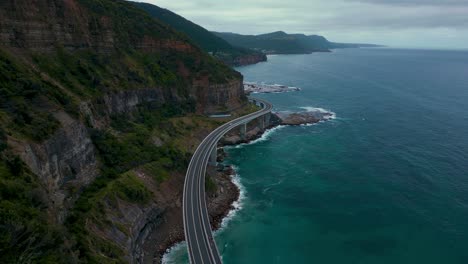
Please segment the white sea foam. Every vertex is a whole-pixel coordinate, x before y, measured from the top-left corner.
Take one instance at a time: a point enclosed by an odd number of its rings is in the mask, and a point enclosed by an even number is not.
[[[306,106],[304,107],[298,107],[305,110],[308,112],[315,112],[323,114],[329,114],[329,116],[325,116],[324,118],[325,120],[336,119],[336,113],[326,109],[317,107]]]
[[[162,258],[162,264],[175,264],[177,263],[175,259],[173,258],[172,254],[174,254],[176,252],[182,252],[183,249],[186,248],[186,242],[184,241],[178,243],[166,250],[166,251]]]
[[[220,226],[218,230],[214,232],[214,235],[221,231],[225,229],[230,221],[234,218],[238,211],[242,209],[244,201],[246,197],[246,191],[245,187],[241,184],[241,179],[238,174],[238,168],[232,165],[231,165],[236,174],[231,175],[231,181],[236,185],[239,190],[239,198],[235,201],[234,201],[232,205],[233,207],[223,219]],[[186,242],[185,241],[178,243],[166,250],[166,251],[162,258],[162,264],[176,264],[176,259],[179,252],[183,252],[186,246]]]
[[[285,125],[280,125],[273,128],[265,130],[265,131],[261,136],[260,138],[253,140],[247,143],[243,143],[232,146],[227,146],[224,148],[241,148],[248,145],[252,145],[257,143],[262,142],[269,140],[272,134],[277,131],[287,126]]]
[[[238,173],[238,168],[232,165],[231,165],[233,169],[236,173],[235,175],[231,175],[231,181],[236,185],[239,190],[239,198],[235,201],[234,201],[232,205],[234,207],[228,213],[226,217],[224,217],[221,223],[220,229],[219,229],[214,233],[217,233],[221,231],[225,228],[226,228],[229,222],[234,218],[238,211],[242,209],[244,200],[245,200],[246,196],[246,191],[245,187],[241,184],[241,179]]]
[[[233,209],[228,212],[227,216],[223,218],[220,228],[215,232],[215,236],[219,232],[225,229],[230,221],[234,218],[238,211],[242,209],[244,201],[246,197],[246,188],[242,185],[240,176],[239,176],[237,166],[231,165],[233,169],[236,173],[235,175],[231,175],[231,179],[234,184],[238,187],[239,191],[239,197],[232,205]],[[166,251],[162,258],[162,264],[175,264],[177,255],[172,255],[181,252],[186,246],[186,242],[185,241],[178,243],[166,250]],[[278,130],[286,126],[281,125],[267,130],[263,133],[261,137],[248,143],[245,143],[234,146],[228,146],[225,148],[238,148],[246,145],[250,145],[254,144],[268,140],[273,133]]]

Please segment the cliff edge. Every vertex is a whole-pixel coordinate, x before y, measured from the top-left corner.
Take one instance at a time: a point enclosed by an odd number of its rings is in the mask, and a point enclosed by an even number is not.
[[[166,190],[182,188],[175,179],[182,177],[194,146],[215,124],[202,114],[239,109],[246,101],[242,85],[242,76],[203,51],[183,34],[158,21],[128,2],[117,0],[16,0],[0,2],[0,130],[0,263],[34,262],[72,263],[87,262],[138,263],[144,254],[151,254],[142,250],[144,242],[164,220],[169,209],[175,206],[178,198]]]

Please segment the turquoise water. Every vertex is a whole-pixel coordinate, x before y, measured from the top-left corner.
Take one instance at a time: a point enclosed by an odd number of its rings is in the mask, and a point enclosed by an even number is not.
[[[277,110],[299,110],[303,107],[319,107],[335,112],[337,119],[305,127],[283,127],[269,133],[264,139],[252,144],[228,149],[229,161],[238,168],[238,178],[244,190],[240,208],[217,234],[216,239],[225,263],[426,263],[468,263],[468,51],[399,50],[387,49],[350,49],[318,54],[270,56],[268,62],[239,69],[248,81],[266,82],[301,87],[302,91],[293,93],[256,95],[272,102]],[[166,256],[167,263],[187,263],[185,248],[183,244]]]

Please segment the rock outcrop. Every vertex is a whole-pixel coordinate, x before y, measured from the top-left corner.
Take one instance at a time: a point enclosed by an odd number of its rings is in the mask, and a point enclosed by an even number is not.
[[[221,145],[234,145],[242,143],[246,143],[256,139],[260,137],[263,133],[265,129],[272,128],[281,125],[289,125],[293,126],[300,125],[306,125],[318,123],[318,122],[333,119],[335,118],[335,113],[326,111],[322,109],[319,108],[308,111],[296,112],[283,112],[271,113],[269,118],[270,122],[264,125],[264,130],[259,124],[259,118],[253,120],[247,124],[245,136],[241,138],[240,129],[236,128],[232,130],[224,136],[221,140]]]
[[[98,16],[90,12],[81,0],[67,0],[63,1],[53,0],[38,1],[30,0],[20,1],[1,1],[0,6],[0,46],[6,46],[43,52],[55,52],[57,46],[62,46],[66,49],[77,50],[91,48],[106,53],[114,51],[117,46],[130,45],[145,52],[152,52],[164,50],[173,50],[179,52],[191,52],[196,50],[193,46],[184,41],[168,39],[146,35],[139,38],[133,38],[128,42],[122,42],[121,35],[127,33],[115,31],[116,22],[104,15]],[[163,30],[163,26],[158,26]]]
[[[234,57],[232,61],[226,61],[229,65],[238,66],[242,66],[254,64],[267,61],[267,57],[265,54],[261,53],[253,53],[255,54],[250,54],[242,55],[235,57]]]
[[[329,120],[335,118],[335,113],[325,111],[321,109],[316,109],[315,111],[293,112],[279,112],[275,114],[281,119],[281,125],[300,125],[313,124],[325,120]]]
[[[197,99],[197,108],[200,112],[208,114],[228,111],[239,107],[246,98],[244,93],[243,84],[243,78],[232,80],[227,83],[222,84],[210,82],[209,78],[206,77],[199,80],[194,81],[192,90],[195,94]]]
[[[61,127],[46,141],[39,143],[27,142],[15,140],[11,138],[10,143],[23,160],[28,166],[39,178],[48,193],[50,204],[49,210],[53,213],[57,222],[62,223],[67,215],[67,211],[78,197],[81,190],[92,182],[97,176],[99,172],[95,147],[92,143],[86,127],[80,122],[71,118],[66,112],[59,112],[54,115],[61,123]]]
[[[153,258],[154,244],[145,244],[154,236],[163,241],[171,233],[162,228],[173,212],[173,222],[181,221],[180,212],[183,176],[181,167],[189,150],[155,139],[157,147],[145,161],[137,161],[118,168],[109,168],[100,145],[91,139],[90,132],[108,135],[113,141],[104,147],[121,149],[134,143],[120,142],[125,133],[111,127],[111,119],[117,115],[131,115],[139,106],[149,103],[156,109],[160,106],[179,106],[186,102],[195,106],[196,113],[210,113],[237,109],[246,102],[240,74],[202,51],[182,34],[156,20],[126,1],[120,0],[13,0],[0,2],[0,81],[2,85],[0,89],[0,128],[8,137],[8,152],[18,156],[37,177],[41,189],[47,194],[47,204],[41,205],[40,218],[44,225],[50,225],[62,231],[59,238],[54,237],[47,247],[53,249],[63,240],[69,256],[98,259],[104,255],[109,261],[123,258],[130,263],[139,263]],[[127,202],[107,188],[127,171],[137,172],[142,163],[158,162],[168,156],[178,164],[165,169],[178,174],[167,186],[149,180],[147,175],[138,175],[153,194],[149,202]],[[106,199],[107,204],[101,208],[105,214],[94,218],[93,205],[86,201],[100,202],[98,194],[109,195],[105,191],[111,192],[117,199]],[[124,256],[109,253],[106,248],[94,248],[93,235],[123,251]],[[51,125],[37,126],[43,133],[41,138],[31,137],[23,127],[33,130],[40,120],[50,120]],[[139,122],[151,134],[160,132],[143,122]],[[148,142],[132,145],[138,154]],[[38,246],[34,254],[40,257],[42,248]],[[168,133],[167,137],[176,137],[181,135]],[[202,137],[206,132],[195,131]],[[56,251],[57,256],[66,253]],[[30,194],[20,194],[26,198]],[[171,121],[164,119],[161,123]]]

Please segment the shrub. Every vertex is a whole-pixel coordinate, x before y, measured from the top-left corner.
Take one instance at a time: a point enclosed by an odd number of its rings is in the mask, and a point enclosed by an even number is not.
[[[144,203],[148,202],[151,196],[151,193],[144,185],[132,172],[129,172],[124,174],[114,183],[112,187],[113,191],[122,199],[131,202],[140,203]]]
[[[6,142],[7,138],[5,133],[3,129],[0,126],[0,153],[4,151],[7,147],[7,143]]]

